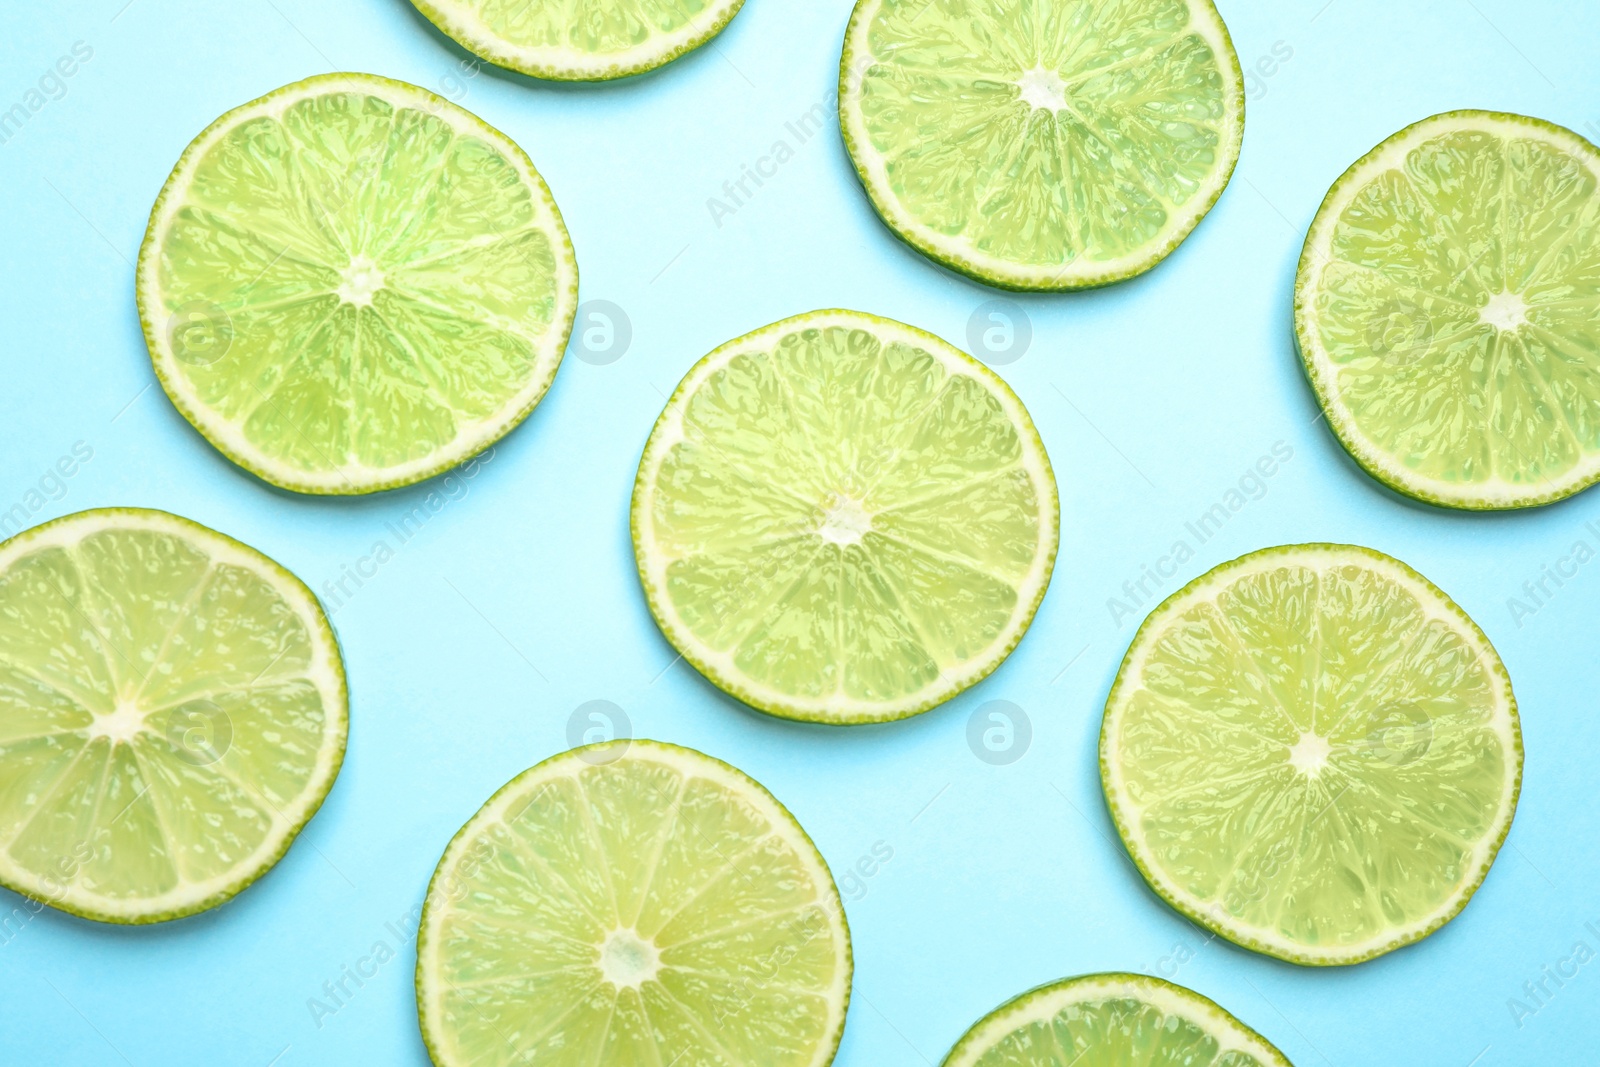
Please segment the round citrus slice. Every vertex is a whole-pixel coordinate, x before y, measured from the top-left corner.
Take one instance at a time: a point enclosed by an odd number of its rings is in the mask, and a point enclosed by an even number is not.
[[[615,79],[656,69],[701,46],[721,32],[741,8],[745,0],[570,0],[560,3],[531,0],[412,0],[413,4],[444,33],[470,51],[496,65],[548,80],[591,81]]]
[[[1076,289],[1117,282],[1150,269],[1174,250],[1218,200],[1238,158],[1244,123],[1243,78],[1227,31],[1211,0],[1044,0],[1019,6],[968,0],[858,0],[843,47],[839,106],[845,141],[875,209],[895,233],[930,258],[987,284],[1022,290]]]
[[[1305,368],[1332,429],[1349,453],[1375,478],[1404,494],[1438,505],[1474,509],[1518,508],[1560,500],[1600,480],[1600,149],[1570,131],[1536,119],[1481,111],[1460,111],[1433,116],[1397,133],[1353,165],[1332,187],[1311,226],[1299,265],[1295,297],[1296,339]]]
[[[633,539],[649,608],[676,649],[719,687],[756,708],[784,717],[831,723],[860,723],[905,717],[931,708],[990,674],[1020,641],[1045,593],[1058,544],[1058,496],[1045,449],[1020,399],[991,371],[937,337],[887,319],[836,309],[787,319],[724,345],[700,361],[684,378],[657,423],[641,460],[632,507]]]
[[[178,410],[227,457],[274,485],[306,493],[359,494],[410,484],[446,470],[492,444],[528,415],[550,385],[565,348],[576,307],[577,269],[570,242],[550,193],[522,150],[473,115],[418,87],[369,75],[333,73],[287,86],[222,116],[188,146],[156,202],[138,263],[138,305],[156,374]]]
[[[1067,979],[1031,990],[1004,1004],[975,1024],[944,1059],[942,1067],[1186,1067],[1292,1067],[1280,1051],[1211,1000],[1180,986],[1143,975],[1108,973]]]
[[[430,884],[418,937],[417,992],[423,1038],[438,1067],[650,1065],[685,1067],[823,1067],[833,1061],[842,1033],[853,974],[849,938],[839,894],[822,857],[791,814],[761,786],[729,765],[689,749],[655,742],[623,740],[571,750],[524,772],[494,795],[451,841]]]
[[[1424,938],[1459,913],[1483,880],[1510,827],[1520,788],[1523,749],[1511,683],[1494,648],[1472,620],[1442,592],[1406,565],[1373,550],[1342,545],[1300,545],[1261,550],[1214,569],[1166,600],[1142,623],[1107,700],[1101,743],[1102,780],[1113,819],[1136,865],[1155,891],[1192,920],[1245,947],[1303,965],[1359,963]]]
[[[340,652],[322,609],[301,581],[255,550],[195,523],[163,512],[121,508],[87,511],[41,525],[0,545],[0,884],[75,915],[115,923],[151,923],[190,915],[227,901],[275,864],[327,795],[342,762],[347,730],[347,692]]]

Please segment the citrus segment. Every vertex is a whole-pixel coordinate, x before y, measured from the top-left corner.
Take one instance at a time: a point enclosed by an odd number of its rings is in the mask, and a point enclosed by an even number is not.
[[[841,67],[840,112],[846,143],[875,208],[896,233],[927,256],[983,282],[1016,289],[1073,289],[1113,282],[1148,270],[1172,251],[1212,207],[1230,177],[1241,144],[1244,102],[1242,75],[1227,30],[1210,0],[1051,0],[1001,7],[964,0],[858,0],[847,34]]]
[[[413,0],[414,5],[439,29],[467,49],[497,65],[540,78],[575,81],[608,80],[644,72],[663,65],[704,44],[721,32],[741,8],[745,0],[572,0],[563,4],[522,0]]]
[[[417,87],[368,75],[334,73],[295,83],[227,113],[198,137],[180,159],[155,206],[137,270],[140,313],[157,375],[179,411],[231,459],[276,485],[307,493],[354,494],[410,484],[447,469],[491,444],[524,418],[546,391],[560,362],[575,311],[577,275],[570,241],[546,186],[520,148],[471,114]]]
[[[1514,699],[1503,665],[1482,632],[1449,598],[1405,565],[1372,550],[1336,545],[1306,545],[1263,550],[1217,568],[1166,600],[1143,624],[1123,663],[1107,704],[1101,744],[1102,776],[1113,818],[1136,864],[1155,890],[1191,919],[1248,948],[1304,964],[1352,964],[1419,940],[1459,913],[1485,876],[1509,828],[1521,783],[1522,747]]]
[[[1311,227],[1301,259],[1296,290],[1296,337],[1307,372],[1340,443],[1376,478],[1400,492],[1435,504],[1474,509],[1517,508],[1562,499],[1600,479],[1600,151],[1576,134],[1538,120],[1500,113],[1461,111],[1434,116],[1397,133],[1351,167],[1331,189]]]
[[[1042,444],[1021,402],[994,374],[938,338],[892,321],[849,311],[821,311],[777,323],[719,348],[691,369],[659,419],[641,462],[633,503],[633,533],[639,569],[651,610],[678,651],[723,689],[758,708],[787,717],[841,723],[894,719],[930,708],[989,674],[1010,652],[1028,626],[1048,583],[1058,539],[1057,489]]]
[[[199,912],[232,897],[275,863],[323,800],[343,759],[348,701],[340,654],[321,607],[299,581],[264,556],[213,531],[162,512],[127,509],[88,511],[34,528],[0,546],[0,883],[76,915],[118,923],[156,922]]]
[[[576,750],[549,759],[502,788],[450,843],[430,885],[418,941],[417,991],[424,1039],[439,1067],[539,1062],[554,1067],[615,1063],[716,1067],[757,1062],[775,1067],[822,1067],[832,1061],[842,1032],[851,979],[849,936],[837,890],[820,855],[793,817],[757,783],[727,765],[694,751],[660,743],[618,741]]]
[[[1282,1053],[1208,998],[1162,980],[1131,974],[1099,974],[1065,980],[1032,990],[1006,1003],[973,1026],[944,1060],[943,1067],[1185,1067],[1291,1067]]]

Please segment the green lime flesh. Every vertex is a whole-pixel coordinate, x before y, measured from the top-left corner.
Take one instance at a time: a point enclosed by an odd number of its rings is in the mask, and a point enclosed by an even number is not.
[[[1006,1003],[973,1026],[945,1059],[943,1067],[1241,1067],[1291,1067],[1280,1051],[1209,999],[1162,980],[1131,974],[1099,974],[1065,980],[1030,991]]]
[[[723,30],[743,5],[744,0],[568,0],[562,4],[521,0],[412,0],[416,7],[443,32],[474,53],[496,64],[540,78],[575,81],[609,80],[653,70],[702,45]]]
[[[635,550],[650,606],[674,646],[717,685],[754,706],[787,717],[841,723],[894,719],[930,708],[991,672],[1021,639],[1048,584],[1058,538],[1057,491],[1044,449],[1020,400],[989,370],[930,334],[858,312],[823,311],[777,323],[714,351],[689,372],[660,418],[641,462],[633,509]]]
[[[842,64],[840,110],[847,145],[878,212],[901,237],[937,261],[991,284],[1016,289],[1070,289],[1106,284],[1144,272],[1172,252],[1216,202],[1237,160],[1243,129],[1243,84],[1226,28],[1209,0],[1050,0],[1001,6],[969,0],[859,0],[847,34]]]
[[[302,584],[259,553],[189,521],[155,511],[108,509],[81,513],[32,529],[0,547],[0,883],[66,911],[109,922],[146,923],[188,915],[223,902],[256,879],[280,857],[326,795],[342,760],[347,725],[345,678],[336,643],[320,608]]]
[[[1296,291],[1296,327],[1301,357],[1336,434],[1359,463],[1391,488],[1434,504],[1475,509],[1517,508],[1559,500],[1600,480],[1600,150],[1568,130],[1522,116],[1466,110],[1435,116],[1395,134],[1350,168],[1329,193],[1307,238]]]
[[[1372,550],[1339,545],[1307,545],[1262,550],[1215,569],[1156,608],[1137,634],[1108,700],[1100,753],[1108,805],[1136,864],[1157,892],[1198,923],[1249,948],[1302,964],[1357,963],[1420,939],[1459,913],[1484,878],[1508,830],[1520,788],[1522,747],[1515,702],[1504,667],[1485,636],[1449,598],[1405,565]]]
[[[415,87],[367,75],[335,74],[290,85],[225,115],[195,140],[175,168],[154,209],[138,270],[140,311],[158,377],[180,411],[229,457],[275,485],[310,493],[353,494],[409,484],[443,471],[487,447],[524,418],[548,388],[564,349],[576,303],[576,264],[559,215],[537,171],[513,143],[458,107]]]
[[[773,1067],[822,1067],[832,1061],[842,1032],[851,979],[849,936],[837,890],[820,855],[790,814],[759,785],[728,765],[688,749],[647,741],[620,741],[561,754],[518,777],[494,796],[451,842],[430,885],[419,938],[417,988],[423,1034],[435,1063],[447,1067],[537,1063],[555,1067],[625,1064],[712,1067],[754,1062]]]

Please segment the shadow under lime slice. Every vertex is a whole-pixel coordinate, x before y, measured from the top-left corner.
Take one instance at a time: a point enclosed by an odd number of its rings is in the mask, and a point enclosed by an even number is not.
[[[548,388],[563,354],[575,311],[578,273],[570,242],[548,189],[520,148],[478,118],[423,89],[370,75],[334,73],[289,85],[226,114],[195,139],[178,162],[155,205],[138,264],[138,305],[156,374],[178,410],[229,458],[272,484],[306,493],[359,494],[410,484],[447,470],[492,444],[528,415]]]
[[[1024,290],[1066,290],[1107,284],[1145,272],[1172,252],[1218,200],[1238,158],[1244,123],[1244,85],[1231,40],[1211,0],[1041,0],[1024,4],[997,4],[980,0],[858,0],[842,51],[839,111],[846,144],[875,209],[900,237],[932,259],[991,285]]]
[[[1560,500],[1600,480],[1600,149],[1570,131],[1536,119],[1478,110],[1436,115],[1398,132],[1352,166],[1331,188],[1312,225],[1301,257],[1295,295],[1296,334],[1301,358],[1334,433],[1370,474],[1400,492],[1437,505],[1474,509],[1518,508]]]
[[[430,885],[419,932],[416,986],[423,1038],[438,1067],[641,1065],[823,1067],[832,1061],[842,1035],[852,975],[849,937],[838,892],[821,856],[791,814],[761,786],[729,765],[689,749],[650,741],[618,741],[571,750],[537,765],[498,791],[449,843]]]
[[[721,32],[741,8],[745,0],[567,0],[561,4],[543,0],[412,0],[413,4],[446,35],[488,62],[539,78],[573,81],[595,81],[619,78],[655,69],[702,45]]]
[[[667,637],[687,660],[726,692],[771,714],[831,724],[897,719],[929,709],[989,675],[1021,640],[1048,586],[1059,536],[1057,490],[1042,443],[1020,399],[988,369],[932,334],[860,312],[833,310],[787,319],[724,345],[691,368],[659,419],[641,459],[632,508],[634,548],[649,606]]]
[[[1301,545],[1260,550],[1214,569],[1162,603],[1140,627],[1108,698],[1101,740],[1102,781],[1113,819],[1136,865],[1157,893],[1195,922],[1247,948],[1305,965],[1351,964],[1421,940],[1459,913],[1484,879],[1509,829],[1520,789],[1523,753],[1516,706],[1505,667],[1481,630],[1447,596],[1409,567],[1374,550],[1342,545]]]
[[[1103,973],[1062,980],[1028,991],[996,1009],[971,1027],[942,1062],[942,1067],[1258,1067],[1291,1067],[1287,1059],[1271,1044],[1212,1001],[1185,988],[1154,978],[1134,974]]]
[[[274,865],[325,798],[342,763],[347,727],[347,692],[339,650],[322,610],[303,584],[265,556],[214,531],[161,511],[105,509],[83,512],[33,528],[0,546],[0,884],[71,913],[111,923],[150,923],[189,915],[229,900]]]

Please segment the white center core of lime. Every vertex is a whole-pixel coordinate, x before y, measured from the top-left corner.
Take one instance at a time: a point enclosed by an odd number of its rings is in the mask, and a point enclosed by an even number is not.
[[[342,301],[360,307],[371,306],[374,294],[383,287],[385,279],[383,274],[372,260],[358,253],[351,261],[349,265],[341,274],[341,283],[335,293]]]
[[[823,519],[817,533],[825,541],[842,547],[861,543],[864,536],[872,528],[870,515],[858,501],[848,497],[837,497],[824,512]]]
[[[653,943],[640,937],[633,929],[618,929],[609,934],[602,948],[600,964],[605,980],[618,988],[638,989],[646,982],[654,979],[661,968],[659,952]]]
[[[1299,772],[1309,777],[1316,777],[1328,763],[1331,747],[1328,741],[1315,733],[1307,732],[1302,734],[1297,742],[1289,751],[1289,763]]]
[[[1480,321],[1504,332],[1515,331],[1527,322],[1528,306],[1520,294],[1506,290],[1490,297],[1480,310]]]
[[[130,743],[144,730],[144,714],[138,707],[130,703],[118,702],[113,711],[97,715],[87,728],[90,741],[105,737],[114,743]]]
[[[1015,84],[1019,87],[1021,100],[1034,109],[1044,109],[1057,113],[1066,107],[1066,84],[1057,72],[1039,65],[1022,74]]]

